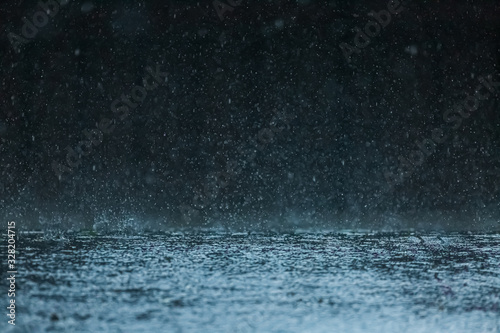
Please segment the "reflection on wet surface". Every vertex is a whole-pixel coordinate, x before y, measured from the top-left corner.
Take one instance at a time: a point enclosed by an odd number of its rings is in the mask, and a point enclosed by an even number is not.
[[[19,239],[18,268],[17,318],[15,330],[2,319],[0,331],[15,332],[312,332],[500,332],[500,234],[369,234],[353,233],[331,234],[263,234],[173,233],[130,237],[81,236],[56,240],[45,240],[38,235],[24,235]],[[6,304],[7,298],[2,291],[2,303]]]

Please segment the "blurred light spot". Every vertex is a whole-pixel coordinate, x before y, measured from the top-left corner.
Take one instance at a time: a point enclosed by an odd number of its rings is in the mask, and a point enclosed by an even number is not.
[[[81,11],[84,13],[87,13],[93,10],[94,8],[94,6],[92,2],[90,1],[86,1],[88,2],[83,3],[81,7]]]

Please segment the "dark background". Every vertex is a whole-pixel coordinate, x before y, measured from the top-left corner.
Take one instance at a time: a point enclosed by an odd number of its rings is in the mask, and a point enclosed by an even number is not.
[[[313,225],[325,228],[422,228],[463,230],[498,229],[500,188],[500,124],[498,94],[492,95],[455,132],[443,119],[443,113],[476,89],[479,76],[493,75],[498,82],[500,15],[500,5],[493,1],[414,1],[348,63],[339,46],[342,42],[352,44],[356,26],[362,29],[369,20],[368,12],[386,9],[388,1],[243,1],[220,20],[211,1],[70,1],[17,53],[7,38],[10,32],[21,35],[22,19],[40,10],[35,1],[10,1],[0,4],[1,43],[0,48],[0,213],[3,219],[13,219],[26,228],[102,228],[108,230],[126,228],[133,217],[142,227],[155,229],[176,226],[228,226],[247,229],[270,228],[286,229]],[[60,181],[55,175],[50,163],[65,161],[67,145],[74,148],[84,137],[82,130],[93,129],[102,118],[114,118],[109,104],[141,83],[148,67],[158,66],[169,75],[167,83],[148,93],[146,98],[124,121],[117,121],[113,132]],[[383,173],[398,169],[398,156],[407,157],[416,147],[414,141],[430,138],[432,129],[442,127],[450,137],[391,192]],[[210,175],[226,170],[228,161],[238,169],[221,189],[214,185]],[[254,147],[263,129],[278,128],[271,142]],[[216,192],[210,199],[196,200],[196,193]],[[274,126],[277,114],[282,123]]]

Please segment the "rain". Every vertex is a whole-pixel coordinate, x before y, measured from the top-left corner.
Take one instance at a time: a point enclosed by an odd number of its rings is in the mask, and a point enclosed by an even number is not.
[[[4,1],[0,6],[0,212],[1,220],[0,305],[4,312],[0,332],[500,332],[500,43],[500,5],[490,1],[328,0],[213,0],[193,1],[43,0],[34,1]]]

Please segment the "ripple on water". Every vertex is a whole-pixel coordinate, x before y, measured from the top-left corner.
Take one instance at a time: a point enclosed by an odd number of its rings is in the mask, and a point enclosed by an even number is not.
[[[60,332],[102,332],[157,331],[229,332],[242,331],[331,332],[333,327],[338,332],[446,332],[493,332],[500,329],[500,236],[495,234],[441,235],[343,233],[286,235],[205,233],[200,234],[145,235],[132,237],[69,237],[58,242],[28,235],[20,240],[16,302],[18,309],[17,329],[21,332],[53,331]],[[0,331],[12,330],[5,323],[1,321]]]

